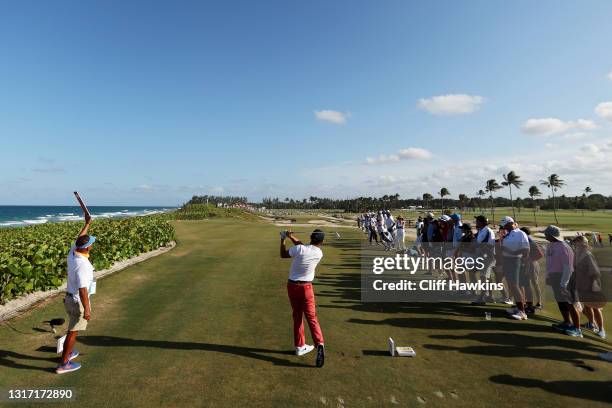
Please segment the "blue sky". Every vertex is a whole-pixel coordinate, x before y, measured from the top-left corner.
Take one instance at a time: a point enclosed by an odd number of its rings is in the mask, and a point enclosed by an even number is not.
[[[487,179],[515,169],[529,186],[554,171],[569,183],[563,192],[574,194],[589,184],[597,193],[612,194],[612,153],[612,3],[605,1],[557,2],[448,1],[362,1],[86,2],[0,2],[0,204],[72,204],[71,190],[79,189],[93,205],[172,205],[184,202],[193,194],[239,194],[257,200],[264,196],[305,197],[312,195],[342,197],[399,193],[408,198],[446,186],[452,193],[473,195]]]

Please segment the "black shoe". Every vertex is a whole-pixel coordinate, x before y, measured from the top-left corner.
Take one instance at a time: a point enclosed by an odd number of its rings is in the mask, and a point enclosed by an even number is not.
[[[527,306],[525,309],[525,313],[529,315],[532,315],[536,313],[536,309],[532,306]]]
[[[323,344],[319,344],[317,347],[316,366],[317,367],[323,367],[324,363],[324,358],[325,360],[324,353],[324,346]]]

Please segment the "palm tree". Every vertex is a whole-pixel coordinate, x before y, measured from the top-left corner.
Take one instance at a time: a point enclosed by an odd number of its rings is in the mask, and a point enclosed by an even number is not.
[[[433,199],[433,196],[432,195],[428,193],[424,193],[422,197],[425,205],[425,209],[428,210],[429,206],[429,202]]]
[[[540,184],[550,188],[552,195],[553,207],[553,211],[555,219],[556,224],[559,224],[556,212],[556,207],[555,192],[560,188],[565,185],[564,180],[560,179],[558,175],[553,173],[545,179],[541,180]]]
[[[450,192],[449,191],[446,187],[442,187],[439,193],[439,194],[441,197],[442,201],[441,205],[442,209],[442,215],[444,212],[444,197],[446,196],[450,196]]]
[[[584,189],[583,194],[583,195],[585,202],[585,207],[586,205],[586,199],[588,198],[588,194],[592,193],[593,191],[591,187],[589,186],[588,186]],[[584,207],[582,210],[582,214],[584,217]]]
[[[482,212],[482,197],[486,195],[485,191],[481,189],[477,192],[477,194],[479,197],[479,204],[480,212]]]
[[[467,195],[463,194],[459,194],[458,199],[460,204],[461,210],[462,211],[464,211],[464,209],[468,200],[468,199]]]
[[[513,186],[518,189],[520,189],[520,187],[523,183],[520,178],[514,171],[511,171],[506,174],[503,174],[503,179],[502,186],[507,186],[509,189],[509,193],[510,197],[513,216],[516,220],[516,215],[514,207],[514,203],[512,195],[512,188]]]
[[[488,179],[485,186],[485,191],[489,193],[490,194],[489,199],[490,197],[492,215],[492,219],[495,220],[495,209],[493,197],[493,193],[498,190],[502,188],[497,182],[495,179]]]
[[[538,187],[534,185],[529,188],[528,193],[532,200],[533,200],[533,204],[534,222],[536,227],[538,226],[536,214],[536,206],[535,197],[541,196],[541,192],[539,191]]]

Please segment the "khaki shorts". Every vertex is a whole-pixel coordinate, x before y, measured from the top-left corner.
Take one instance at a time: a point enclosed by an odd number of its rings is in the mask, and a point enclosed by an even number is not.
[[[550,273],[546,278],[546,283],[552,288],[555,299],[558,303],[566,302],[572,304],[577,303],[577,295],[576,291],[569,287],[566,291],[562,291],[560,284],[561,283],[562,273]]]
[[[80,301],[75,301],[71,295],[66,295],[64,299],[64,303],[65,309],[69,317],[68,331],[82,331],[86,330],[88,321],[84,319],[84,308]]]

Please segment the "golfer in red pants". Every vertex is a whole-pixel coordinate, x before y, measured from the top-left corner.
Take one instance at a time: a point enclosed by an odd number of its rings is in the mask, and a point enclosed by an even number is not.
[[[315,268],[324,255],[320,248],[325,236],[322,230],[315,229],[310,237],[310,245],[305,245],[296,238],[292,232],[281,233],[280,258],[293,258],[287,286],[288,294],[293,312],[293,323],[295,351],[296,355],[302,356],[317,348],[316,367],[322,367],[324,363],[324,341],[321,329],[316,314],[315,298],[312,284],[315,274]],[[305,343],[303,316],[305,316],[314,342],[314,346]],[[285,242],[288,237],[294,245],[288,250]]]

